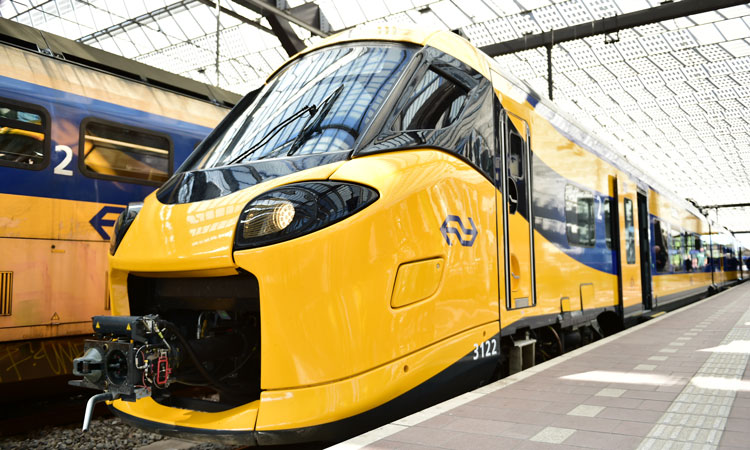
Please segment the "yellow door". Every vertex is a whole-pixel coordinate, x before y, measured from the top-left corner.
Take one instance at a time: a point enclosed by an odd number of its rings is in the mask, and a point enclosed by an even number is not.
[[[510,289],[506,290],[507,296],[506,300],[508,309],[528,307],[535,305],[533,247],[530,157],[529,144],[530,140],[528,126],[525,121],[509,113],[500,114],[502,123],[500,128],[503,134],[502,146],[504,168],[502,172],[504,176],[502,181],[504,198],[498,198],[498,211],[502,211],[505,225],[505,242],[507,251],[505,253],[505,273]]]
[[[635,203],[636,199],[635,185],[627,185],[614,176],[610,176],[610,190],[609,194],[612,199],[612,203],[609,207],[611,220],[618,228],[611,233],[616,261],[616,268],[620,306],[626,316],[635,312],[640,311],[643,307],[642,299],[641,270],[639,258],[639,249],[637,220]]]

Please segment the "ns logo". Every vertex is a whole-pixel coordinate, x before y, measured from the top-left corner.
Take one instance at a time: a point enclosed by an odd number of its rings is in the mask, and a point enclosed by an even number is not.
[[[466,247],[472,247],[478,235],[478,229],[471,217],[468,217],[468,224],[470,228],[465,227],[461,217],[454,215],[448,215],[442,224],[440,230],[445,240],[448,245],[454,245],[449,235],[454,235],[457,242]]]

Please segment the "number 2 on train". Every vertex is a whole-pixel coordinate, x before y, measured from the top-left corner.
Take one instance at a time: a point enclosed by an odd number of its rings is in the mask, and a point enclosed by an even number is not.
[[[61,152],[65,153],[64,159],[55,167],[53,172],[57,175],[72,176],[74,172],[70,169],[67,169],[68,164],[71,162],[73,155],[73,151],[69,146],[65,145],[58,145],[54,148],[56,152]]]
[[[487,340],[480,344],[475,343],[474,346],[473,356],[473,360],[497,355],[497,341],[493,338],[494,339]]]

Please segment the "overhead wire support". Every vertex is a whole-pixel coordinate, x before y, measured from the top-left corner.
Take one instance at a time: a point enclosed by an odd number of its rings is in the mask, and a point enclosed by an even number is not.
[[[261,0],[236,0],[236,3],[258,12],[264,16],[275,15],[299,26],[318,36],[323,37],[329,36],[330,34],[300,19],[289,13]]]
[[[653,7],[641,10],[555,30],[554,44],[580,39],[601,34],[614,33],[621,30],[677,18],[721,9],[729,7],[747,4],[747,0],[683,0],[678,2],[666,3]],[[520,38],[488,45],[479,48],[484,52],[493,57],[551,45],[553,41],[551,34],[547,32],[527,35]]]
[[[704,206],[703,208],[717,209],[722,208],[737,208],[750,207],[750,203],[736,203],[732,204],[724,204],[716,205]]]
[[[216,67],[215,69],[216,73],[216,86],[218,87],[220,84],[220,74],[219,70],[220,58],[220,31],[221,25],[220,21],[221,9],[221,0],[216,0],[216,53],[216,59],[215,63]]]

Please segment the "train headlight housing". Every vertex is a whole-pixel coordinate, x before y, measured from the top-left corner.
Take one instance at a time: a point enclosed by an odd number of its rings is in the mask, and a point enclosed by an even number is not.
[[[125,210],[119,216],[115,223],[110,241],[110,255],[114,255],[122,239],[143,205],[142,201],[134,203],[129,203]]]
[[[372,188],[347,182],[318,181],[291,184],[274,189],[255,198],[246,205],[240,216],[235,237],[235,249],[255,248],[292,239],[321,229],[337,222],[357,212],[378,199],[378,193]]]

